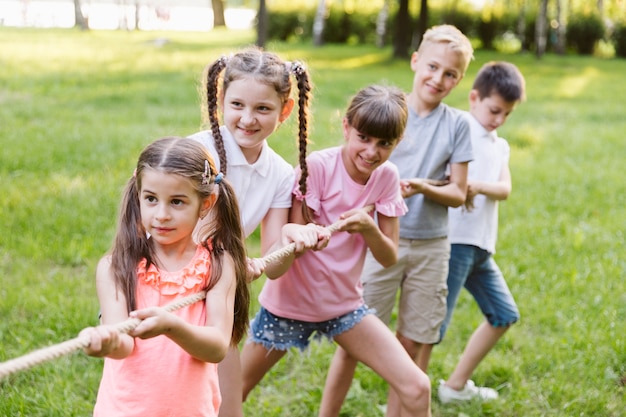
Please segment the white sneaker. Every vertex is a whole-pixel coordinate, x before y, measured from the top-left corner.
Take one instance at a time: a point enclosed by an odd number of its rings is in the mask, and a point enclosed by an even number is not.
[[[440,379],[438,393],[439,400],[443,403],[449,403],[455,401],[468,401],[474,399],[478,399],[485,401],[494,400],[498,398],[498,394],[496,390],[486,387],[476,387],[472,380],[468,380],[462,390],[458,391],[445,385],[445,381]]]

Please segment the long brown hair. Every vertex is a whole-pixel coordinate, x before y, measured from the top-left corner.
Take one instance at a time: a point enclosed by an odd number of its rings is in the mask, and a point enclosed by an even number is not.
[[[220,278],[222,269],[222,258],[225,251],[229,253],[234,261],[236,276],[236,288],[234,321],[231,343],[237,344],[245,334],[248,324],[248,311],[250,300],[249,290],[246,279],[247,275],[247,263],[244,239],[236,196],[230,184],[222,178],[218,186],[215,181],[217,172],[213,159],[207,150],[196,141],[178,137],[167,137],[158,140],[147,146],[141,153],[137,163],[135,174],[129,180],[124,191],[119,216],[117,231],[111,253],[111,267],[113,271],[116,286],[126,297],[128,311],[136,310],[137,265],[143,258],[147,260],[147,268],[156,262],[154,248],[142,225],[139,196],[144,168],[148,168],[171,174],[179,175],[190,180],[201,199],[208,198],[217,186],[218,198],[210,213],[212,221],[201,230],[201,242],[211,253],[212,262],[211,275],[206,290],[210,290]],[[209,166],[208,176],[205,169],[207,162]],[[212,243],[212,251],[208,245],[209,239]]]

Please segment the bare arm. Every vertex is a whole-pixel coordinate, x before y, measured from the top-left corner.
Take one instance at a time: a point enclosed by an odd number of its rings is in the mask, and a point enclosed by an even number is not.
[[[292,243],[295,244],[295,250],[286,256],[266,266],[265,271],[268,278],[275,279],[283,275],[290,267],[294,259],[308,249],[321,249],[327,245],[330,234],[322,227],[311,224],[306,224],[302,211],[302,203],[294,198],[292,203],[292,207],[289,211],[289,223],[280,225],[276,224],[276,229],[280,231],[278,241],[267,251],[269,253],[282,248]]]
[[[469,180],[468,183],[468,199],[471,195],[473,197],[478,194],[482,194],[494,200],[506,200],[510,194],[512,189],[511,176],[509,167],[505,164],[501,170],[499,180],[496,182],[488,182]]]
[[[468,190],[466,200],[464,204],[466,208],[470,211],[474,208],[474,197],[479,194],[483,194],[487,197],[498,201],[507,199],[510,194],[512,188],[510,170],[507,163],[502,168],[497,182],[488,182],[472,180],[468,180]]]
[[[467,180],[468,162],[460,163],[451,164],[449,181],[443,185],[437,185],[429,181],[418,179],[401,180],[401,184],[402,194],[404,198],[420,193],[426,197],[440,204],[451,207],[458,207],[465,202],[467,190]]]
[[[101,312],[101,325],[85,329],[81,332],[81,336],[86,336],[90,337],[90,345],[84,349],[85,353],[91,356],[100,357],[109,357],[115,359],[122,359],[128,356],[134,348],[134,341],[132,337],[126,334],[121,334],[115,329],[114,325],[127,320],[129,316],[126,304],[126,299],[124,295],[116,290],[113,274],[111,270],[111,260],[109,256],[105,256],[99,261],[96,272],[96,286]]]
[[[399,237],[399,221],[397,217],[388,217],[378,213],[378,225],[374,220],[364,209],[354,209],[345,213],[340,217],[343,221],[339,230],[351,233],[360,233],[363,237],[373,256],[383,267],[389,267],[397,262],[397,252]]]

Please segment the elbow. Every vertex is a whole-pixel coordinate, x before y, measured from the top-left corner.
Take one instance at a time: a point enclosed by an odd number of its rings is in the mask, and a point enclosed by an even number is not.
[[[215,354],[213,358],[210,359],[213,359],[206,362],[218,363],[225,359],[226,356],[228,351],[229,346],[225,346],[225,347],[218,350]]]
[[[453,197],[448,203],[448,206],[453,208],[457,208],[461,206],[465,203],[467,194],[464,194]]]
[[[397,258],[397,253],[395,253],[391,256],[387,257],[384,258],[386,259],[379,260],[379,263],[385,268],[387,268],[392,266],[396,264],[398,259]]]

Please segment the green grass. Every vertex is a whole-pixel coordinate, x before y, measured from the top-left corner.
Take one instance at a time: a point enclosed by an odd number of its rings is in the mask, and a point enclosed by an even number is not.
[[[251,32],[165,33],[46,31],[0,28],[0,281],[0,363],[75,337],[81,329],[96,323],[98,308],[94,285],[95,263],[109,247],[114,231],[120,192],[142,147],[160,136],[193,134],[201,125],[199,86],[203,67],[219,56],[254,41]],[[622,416],[626,409],[625,389],[617,381],[626,374],[626,259],[624,255],[626,215],[626,182],[623,177],[626,122],[626,61],[570,56],[547,56],[538,61],[531,55],[505,55],[478,51],[466,77],[446,102],[464,109],[472,78],[482,63],[499,58],[515,62],[526,76],[529,96],[499,131],[512,145],[511,167],[514,185],[512,197],[501,206],[500,240],[496,257],[520,306],[522,318],[477,369],[475,382],[499,388],[502,399],[493,403],[443,406],[433,400],[433,416]],[[310,66],[314,84],[312,150],[342,143],[340,121],[350,95],[369,83],[389,83],[409,91],[413,77],[406,61],[391,61],[389,48],[330,46],[319,48],[296,44],[270,44],[269,48],[289,60],[302,59]],[[102,363],[79,352],[12,375],[0,383],[0,416],[88,416],[95,400]],[[333,346],[315,343],[308,355],[289,354],[265,379],[244,405],[248,416],[315,416]],[[429,373],[434,383],[450,374],[465,342],[482,317],[469,296],[463,292],[447,338],[434,352]],[[378,407],[386,402],[386,385],[368,369],[360,366],[342,416],[382,416]],[[295,117],[291,117],[270,140],[270,144],[291,163],[296,161]],[[155,45],[155,38],[170,39],[162,48]],[[249,240],[254,253],[258,247],[258,235]],[[252,287],[257,293],[263,280]]]

